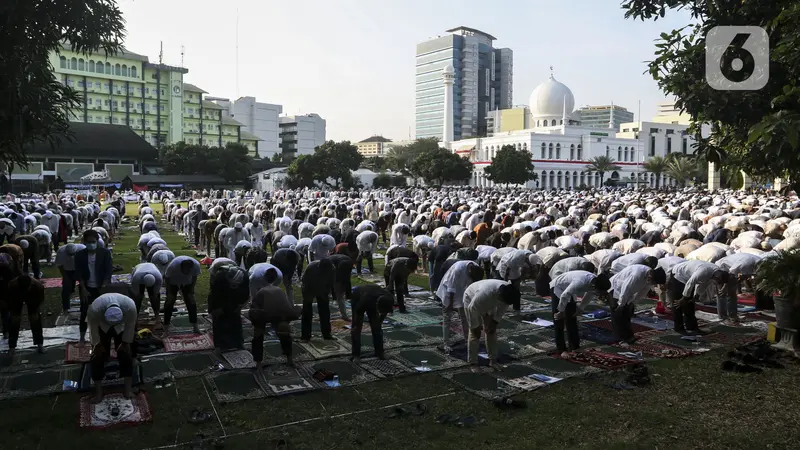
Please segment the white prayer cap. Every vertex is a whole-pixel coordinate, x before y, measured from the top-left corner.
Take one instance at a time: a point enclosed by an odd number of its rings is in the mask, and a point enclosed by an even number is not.
[[[121,309],[117,305],[112,305],[106,309],[104,316],[106,322],[112,325],[116,325],[122,322],[123,318],[123,314]]]
[[[143,279],[142,280],[145,286],[149,288],[154,286],[156,279],[154,275],[148,273],[148,274],[144,275]]]
[[[29,247],[29,243],[27,240],[23,239],[19,241],[19,246],[24,249],[26,249]]]

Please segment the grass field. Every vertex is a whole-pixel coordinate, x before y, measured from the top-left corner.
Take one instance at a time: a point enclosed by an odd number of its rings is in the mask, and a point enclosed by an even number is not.
[[[527,410],[501,411],[489,402],[463,390],[437,374],[424,374],[330,390],[322,390],[286,397],[218,404],[209,393],[210,388],[202,377],[178,379],[172,387],[160,389],[145,386],[155,416],[151,424],[88,432],[78,427],[78,394],[72,393],[0,402],[0,449],[100,449],[187,448],[186,444],[197,434],[222,438],[226,449],[275,448],[276,440],[285,438],[293,449],[451,449],[500,448],[504,449],[563,448],[645,449],[688,448],[718,449],[795,448],[800,434],[798,413],[800,368],[796,365],[759,374],[735,374],[719,370],[724,355],[719,351],[683,360],[661,360],[650,365],[652,386],[621,392],[608,386],[621,375],[612,373],[592,378],[573,378],[519,397],[528,400]],[[115,241],[114,261],[127,271],[138,262],[136,231],[126,231]],[[429,411],[421,417],[387,418],[388,408],[395,404],[423,402]],[[444,413],[462,416],[472,415],[487,422],[470,429],[435,423],[435,417]],[[60,310],[59,289],[47,289],[48,326],[52,326]],[[182,238],[171,232],[161,233],[176,254],[195,255]],[[186,422],[190,410],[203,407],[215,413],[215,418],[201,426]],[[206,270],[198,282],[197,297],[203,312],[209,287]],[[56,276],[55,268],[44,268],[46,278]],[[411,281],[425,287],[427,278],[419,277]]]

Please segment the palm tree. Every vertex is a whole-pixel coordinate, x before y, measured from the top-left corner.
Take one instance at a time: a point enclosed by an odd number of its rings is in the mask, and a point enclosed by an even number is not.
[[[653,156],[648,159],[643,165],[645,171],[656,175],[656,189],[660,188],[660,178],[662,173],[664,173],[667,167],[667,158],[659,156]]]
[[[692,180],[697,172],[697,165],[690,157],[678,156],[674,156],[666,159],[666,163],[665,172],[677,182],[681,187],[685,186],[687,181]]]
[[[620,166],[616,165],[614,160],[607,156],[598,156],[589,160],[589,164],[585,168],[585,172],[596,172],[600,175],[601,187],[604,182],[604,176],[606,172],[616,171],[621,169]]]

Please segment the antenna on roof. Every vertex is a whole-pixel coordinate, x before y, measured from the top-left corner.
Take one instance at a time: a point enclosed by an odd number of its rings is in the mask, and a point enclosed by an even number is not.
[[[159,64],[162,64],[163,62],[163,41],[160,41],[160,45],[159,60]]]
[[[184,66],[184,62],[185,48],[182,44],[181,47],[181,68],[185,67]]]
[[[235,74],[235,79],[236,77],[235,83],[236,97],[239,98],[239,11],[237,7],[236,14],[236,29],[235,52],[235,67],[236,65]]]

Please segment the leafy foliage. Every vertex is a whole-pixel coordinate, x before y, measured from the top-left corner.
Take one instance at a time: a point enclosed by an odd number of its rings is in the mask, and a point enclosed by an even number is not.
[[[605,174],[607,172],[611,172],[621,170],[620,166],[616,165],[614,159],[607,156],[598,156],[589,160],[589,164],[586,165],[584,170],[587,172],[597,172],[600,177],[601,185],[603,185]]]
[[[686,186],[687,182],[692,181],[697,174],[698,167],[693,159],[688,157],[674,155],[668,158],[667,157],[665,170],[668,175],[675,180],[678,185],[682,187]]]
[[[780,292],[782,297],[793,302],[796,307],[800,307],[800,250],[794,249],[795,250],[777,252],[775,256],[771,255],[762,259],[757,269],[756,278],[758,281],[758,289],[769,293],[776,292]]]
[[[318,182],[336,188],[346,188],[355,187],[359,182],[353,178],[351,172],[358,169],[363,159],[362,155],[358,153],[356,146],[347,141],[338,142],[328,141],[316,148],[313,155],[302,155],[294,160],[289,166],[287,173],[287,183],[291,188],[312,187]]]
[[[372,186],[375,188],[406,187],[406,178],[401,175],[392,175],[385,173],[379,173],[373,180]]]
[[[626,0],[623,4],[626,17],[644,20],[657,20],[671,10],[687,10],[695,23],[662,35],[656,45],[655,59],[649,63],[649,72],[664,92],[677,98],[676,107],[690,114],[694,123],[690,129],[696,140],[696,153],[707,160],[742,169],[754,177],[789,177],[793,188],[800,190],[800,84],[800,14],[800,3],[793,0],[736,1],[732,0]],[[715,90],[706,82],[705,57],[706,35],[713,27],[727,25],[763,26],[770,37],[769,80],[765,87],[756,91],[735,91]],[[711,134],[703,138],[700,124],[710,124]]]
[[[57,80],[49,58],[51,53],[59,51],[63,41],[69,42],[73,50],[85,54],[100,52],[112,55],[121,49],[124,35],[124,20],[115,0],[4,0],[0,9],[0,70],[2,77],[0,84],[0,154],[0,167],[5,164],[27,167],[27,159],[23,149],[36,142],[48,142],[53,148],[58,145],[62,136],[69,138],[69,109],[81,105],[81,97],[77,91]]]
[[[246,181],[251,174],[253,161],[246,146],[236,143],[231,143],[222,148],[186,144],[184,141],[164,148],[161,159],[165,174],[200,175],[217,175],[232,183],[241,183]]]
[[[421,154],[426,151],[430,151],[439,148],[438,145],[439,140],[436,138],[420,138],[408,145],[404,146],[395,146],[390,149],[386,157],[387,164],[386,168],[402,173],[406,175],[411,175],[411,166],[414,160]]]
[[[660,188],[660,178],[661,174],[665,172],[667,167],[667,158],[659,156],[653,156],[648,159],[642,166],[644,170],[648,172],[656,175],[656,188]]]
[[[379,172],[388,168],[389,162],[386,158],[378,156],[373,156],[364,159],[362,163],[362,167],[369,169],[373,171]]]
[[[489,166],[484,171],[487,175],[489,179],[495,183],[504,184],[524,184],[537,178],[534,165],[531,160],[531,154],[526,150],[517,150],[513,145],[504,145],[497,153]]]
[[[429,185],[433,182],[440,186],[444,184],[448,181],[457,182],[467,181],[471,176],[473,169],[472,163],[467,159],[461,157],[444,148],[437,147],[423,150],[413,161],[410,166],[410,172],[416,178],[425,180]]]

